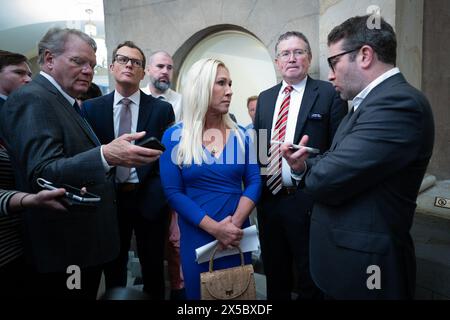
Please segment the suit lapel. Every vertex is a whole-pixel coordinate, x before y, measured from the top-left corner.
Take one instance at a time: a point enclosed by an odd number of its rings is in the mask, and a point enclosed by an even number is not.
[[[338,144],[351,129],[358,116],[360,110],[360,106],[357,110],[352,113],[349,112],[342,120],[335,134],[330,150],[334,150]]]
[[[276,103],[280,89],[282,84],[281,83],[274,87],[272,91],[272,92],[269,96],[269,98],[266,103],[265,114],[265,126],[262,128],[267,128],[268,130],[268,146],[270,146],[272,126]]]
[[[370,101],[377,98],[378,92],[387,90],[394,85],[401,82],[406,82],[406,81],[402,74],[399,73],[387,79],[371,90],[369,94],[366,96],[357,109],[353,114],[348,113],[343,119],[340,124],[333,140],[330,150],[334,150],[339,143],[347,134],[351,129],[358,118],[360,113]]]
[[[145,94],[141,91],[140,92],[140,102],[137,127],[137,132],[139,132],[145,130],[147,126],[146,126],[148,122],[153,111],[152,105],[151,104],[151,100],[156,98],[154,98]]]
[[[87,122],[75,111],[73,107],[69,102],[58,90],[54,85],[43,76],[39,74],[33,81],[35,81],[43,86],[54,95],[61,106],[72,119],[74,121],[81,127],[83,131],[86,135],[96,146],[100,145],[99,141],[92,130],[89,126]]]
[[[111,106],[112,107],[107,107],[105,112],[106,114],[104,118],[105,119],[99,119],[100,122],[106,121],[104,123],[105,125],[106,141],[111,141],[115,139],[114,126],[114,117],[113,113],[114,107],[114,91],[106,96],[105,96],[106,101],[105,105],[107,106]]]
[[[298,115],[294,137],[294,142],[300,141],[300,136],[302,132],[308,117],[313,106],[318,96],[318,87],[316,82],[312,79],[308,77],[307,80],[300,108]]]

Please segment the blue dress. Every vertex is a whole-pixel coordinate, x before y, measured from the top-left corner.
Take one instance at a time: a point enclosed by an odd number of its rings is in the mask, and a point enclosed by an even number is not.
[[[160,158],[160,169],[162,185],[170,205],[179,215],[179,224],[181,236],[180,243],[180,252],[187,299],[200,299],[200,273],[208,270],[208,262],[198,264],[195,260],[195,249],[216,239],[198,226],[206,214],[211,218],[217,221],[221,221],[226,217],[234,214],[241,196],[246,196],[256,203],[261,193],[261,183],[260,172],[253,146],[249,144],[243,129],[239,127],[239,135],[243,144],[238,143],[237,137],[232,131],[221,155],[217,159],[204,147],[204,151],[207,157],[207,161],[199,165],[185,166],[181,168],[171,159],[176,159],[182,124],[181,122],[167,130],[164,134],[162,142],[167,148]],[[240,265],[240,255],[233,255],[215,259],[214,264],[214,270]],[[246,252],[245,257],[246,263],[251,263],[251,254]],[[241,228],[249,226],[248,218]]]

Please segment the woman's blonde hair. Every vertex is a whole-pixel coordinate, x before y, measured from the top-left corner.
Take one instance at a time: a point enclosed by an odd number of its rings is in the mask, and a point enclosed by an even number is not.
[[[220,66],[228,70],[224,63],[217,59],[210,58],[208,59],[202,59],[193,64],[188,72],[183,84],[182,93],[182,119],[183,125],[177,156],[177,164],[182,165],[201,164],[202,160],[206,160],[205,155],[203,151],[202,136],[206,118],[206,114],[209,108],[218,68]],[[233,122],[228,113],[222,116],[222,120],[226,127],[237,131],[237,124]]]

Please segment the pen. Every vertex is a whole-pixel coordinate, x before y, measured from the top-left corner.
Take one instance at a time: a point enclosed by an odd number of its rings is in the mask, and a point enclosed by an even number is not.
[[[302,148],[306,149],[309,153],[313,153],[316,154],[320,153],[320,150],[316,148],[309,147],[295,144],[292,144],[290,147],[290,149],[294,149],[297,150],[301,148]],[[271,140],[271,143],[279,144],[283,144],[285,142],[275,140]]]

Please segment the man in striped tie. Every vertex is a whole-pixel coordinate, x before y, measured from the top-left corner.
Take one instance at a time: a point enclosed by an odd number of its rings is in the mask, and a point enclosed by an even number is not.
[[[322,154],[329,148],[335,132],[341,120],[347,112],[347,104],[338,96],[330,83],[313,79],[307,75],[311,64],[312,52],[307,38],[301,32],[291,31],[281,35],[275,47],[276,56],[275,61],[284,81],[259,94],[255,120],[255,128],[259,135],[260,140],[267,136],[267,150],[259,150],[258,154],[265,185],[259,205],[257,205],[263,263],[267,279],[267,299],[291,299],[293,290],[297,291],[299,299],[316,299],[322,296],[320,291],[313,282],[310,275],[308,254],[310,213],[313,203],[312,198],[297,189],[292,182],[290,168],[280,154],[280,142],[289,142],[298,143],[302,135],[307,134],[311,137],[309,146],[319,149]],[[259,146],[266,145],[260,141]]]

